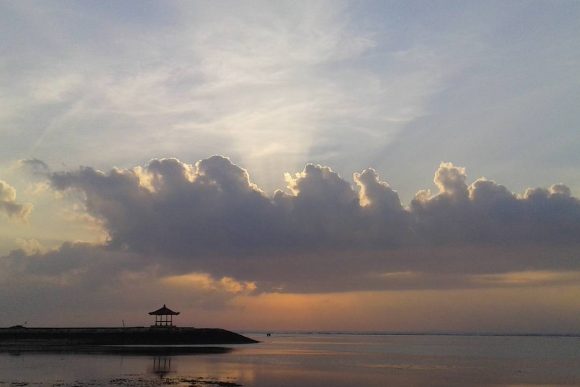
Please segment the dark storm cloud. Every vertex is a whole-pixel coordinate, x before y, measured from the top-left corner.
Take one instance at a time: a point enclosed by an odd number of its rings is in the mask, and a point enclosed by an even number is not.
[[[482,286],[491,282],[475,280],[472,276],[532,270],[579,270],[580,262],[576,247],[580,244],[580,204],[565,185],[557,184],[548,189],[530,189],[521,195],[516,195],[500,184],[481,178],[468,185],[465,169],[443,162],[436,171],[434,181],[440,192],[420,191],[407,208],[402,205],[397,193],[371,169],[354,174],[355,187],[327,167],[308,164],[302,172],[286,176],[287,191],[277,191],[270,197],[251,182],[247,171],[221,156],[214,156],[191,165],[175,159],[152,160],[145,168],[117,169],[105,173],[89,168],[51,174],[51,182],[56,190],[81,193],[87,212],[102,220],[110,237],[106,249],[131,252],[141,257],[144,265],[162,261],[166,273],[199,271],[246,280],[255,280],[265,289],[282,288],[297,291],[325,291],[392,288]]]

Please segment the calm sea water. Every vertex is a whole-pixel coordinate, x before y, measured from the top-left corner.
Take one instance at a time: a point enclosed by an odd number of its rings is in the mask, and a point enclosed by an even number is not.
[[[135,385],[148,386],[165,384],[191,386],[339,386],[456,386],[477,385],[481,386],[580,385],[580,338],[566,337],[525,337],[425,336],[276,334],[271,337],[256,334],[250,336],[262,342],[254,345],[232,346],[228,353],[173,356],[61,354],[0,354],[0,385],[15,386],[31,385],[90,386],[119,385]]]

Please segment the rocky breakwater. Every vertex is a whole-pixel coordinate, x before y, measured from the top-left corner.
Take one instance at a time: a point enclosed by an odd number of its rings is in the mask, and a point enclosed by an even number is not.
[[[18,352],[27,351],[57,351],[141,353],[154,354],[152,353],[170,354],[227,351],[222,345],[245,344],[257,343],[257,341],[231,331],[215,328],[157,327],[97,328],[33,328],[14,327],[10,328],[0,328],[0,351]]]

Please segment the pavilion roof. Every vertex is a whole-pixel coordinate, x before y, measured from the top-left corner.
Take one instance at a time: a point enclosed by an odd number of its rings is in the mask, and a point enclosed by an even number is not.
[[[160,308],[159,309],[152,312],[149,312],[149,315],[179,315],[180,313],[181,312],[177,312],[170,310],[172,309],[167,308],[165,304]]]

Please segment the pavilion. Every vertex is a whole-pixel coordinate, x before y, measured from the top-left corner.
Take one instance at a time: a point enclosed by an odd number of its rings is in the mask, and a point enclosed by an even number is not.
[[[180,312],[176,312],[166,307],[165,303],[160,309],[148,313],[155,316],[155,322],[154,327],[172,327],[174,326],[172,322],[172,316],[181,314]]]

